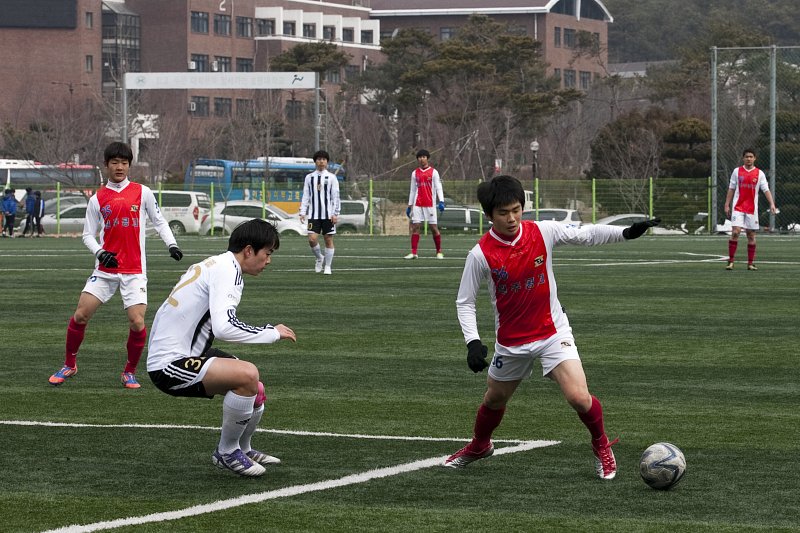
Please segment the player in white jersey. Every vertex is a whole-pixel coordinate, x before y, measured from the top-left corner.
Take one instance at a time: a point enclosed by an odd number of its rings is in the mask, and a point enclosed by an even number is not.
[[[329,155],[326,151],[320,150],[315,153],[313,157],[316,169],[305,177],[300,210],[300,220],[302,224],[308,219],[308,241],[315,258],[315,272],[322,272],[327,275],[332,274],[332,263],[335,252],[333,238],[336,233],[336,225],[341,207],[339,191],[338,178],[327,170]],[[322,233],[325,244],[324,256],[318,243],[318,237]]]
[[[134,376],[145,345],[147,334],[144,321],[147,305],[147,285],[145,243],[145,225],[148,218],[168,248],[171,257],[179,262],[183,255],[167,222],[161,214],[152,191],[147,187],[129,180],[128,175],[133,157],[131,149],[126,143],[114,142],[105,147],[104,158],[108,181],[88,202],[83,233],[83,242],[96,258],[95,268],[85,285],[67,329],[64,366],[49,378],[49,383],[58,386],[77,373],[77,354],[84,337],[87,324],[101,305],[107,302],[119,289],[129,322],[130,329],[126,345],[127,361],[121,375],[121,382],[126,389],[138,389],[140,385]]]
[[[262,417],[266,398],[257,366],[211,347],[214,338],[229,342],[270,344],[282,339],[296,340],[295,333],[283,324],[258,326],[246,324],[235,315],[243,293],[243,274],[257,276],[271,263],[271,254],[279,248],[279,236],[274,226],[264,220],[254,219],[238,226],[229,237],[228,251],[192,265],[175,286],[167,299],[158,310],[151,329],[147,362],[147,370],[154,384],[165,393],[175,396],[211,398],[218,394],[224,395],[221,438],[211,458],[214,464],[243,476],[261,476],[265,471],[264,465],[281,463],[279,459],[251,448],[251,439]]]
[[[742,156],[743,165],[734,169],[730,177],[729,186],[724,206],[725,216],[731,220],[732,229],[729,241],[729,258],[726,269],[732,271],[740,233],[743,227],[746,233],[747,243],[748,270],[753,271],[758,270],[754,263],[756,248],[756,232],[759,228],[758,197],[758,192],[762,190],[770,205],[770,212],[776,214],[777,210],[764,173],[755,166],[756,155],[753,149],[744,149]]]
[[[458,468],[493,454],[492,433],[502,420],[506,405],[523,379],[530,377],[535,359],[541,360],[543,375],[558,383],[566,400],[574,409],[591,434],[597,475],[603,479],[612,479],[617,471],[612,447],[617,441],[610,442],[605,432],[602,407],[597,398],[590,394],[570,325],[558,299],[552,264],[552,249],[560,244],[596,245],[638,238],[650,227],[658,224],[659,219],[640,222],[626,228],[598,225],[578,229],[551,222],[521,221],[525,195],[521,182],[510,176],[499,176],[478,186],[478,197],[485,214],[494,225],[468,254],[456,302],[458,316],[468,350],[467,361],[471,370],[477,373],[487,367],[488,348],[481,342],[477,327],[476,298],[482,281],[486,279],[495,314],[496,336],[495,349],[487,380],[488,387],[477,413],[472,441],[445,461],[444,466]]]

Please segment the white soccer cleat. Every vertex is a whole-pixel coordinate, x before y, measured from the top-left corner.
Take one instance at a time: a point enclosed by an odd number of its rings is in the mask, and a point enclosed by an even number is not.
[[[403,258],[406,259],[417,259],[418,257],[418,255],[413,253],[409,253]]]
[[[318,273],[322,272],[323,268],[323,263],[324,263],[323,259],[317,259],[315,262],[315,272]]]
[[[277,465],[281,464],[281,460],[278,458],[264,453],[257,450],[252,449],[244,454],[257,463],[263,466]]]
[[[237,449],[230,453],[226,454],[220,453],[218,449],[212,454],[212,463],[222,469],[228,469],[239,475],[247,477],[257,477],[263,475],[266,470],[262,465],[252,461],[248,456],[243,453],[241,449]]]
[[[483,450],[477,453],[473,452],[468,449],[470,445],[468,445],[458,451],[445,460],[442,466],[452,468],[463,468],[475,461],[491,456],[494,451],[494,445],[490,442],[488,446]]]
[[[436,255],[436,259],[444,259],[444,254],[442,252],[438,252]]]
[[[331,267],[329,266],[325,266],[324,271],[323,273],[326,275],[331,275],[332,273]]]
[[[614,454],[611,446],[618,443],[619,439],[609,442],[605,435],[602,439],[606,444],[592,442],[593,451],[596,459],[596,472],[599,478],[609,480],[615,478],[617,467]]]

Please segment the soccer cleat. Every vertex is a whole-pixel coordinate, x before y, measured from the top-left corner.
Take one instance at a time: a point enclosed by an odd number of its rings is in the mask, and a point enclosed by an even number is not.
[[[137,389],[141,387],[141,386],[136,379],[135,374],[131,372],[121,372],[121,381],[125,388],[130,389]]]
[[[247,455],[243,453],[241,449],[237,449],[230,453],[226,454],[220,453],[217,448],[212,455],[212,463],[222,469],[228,469],[239,475],[247,477],[255,477],[263,475],[266,470],[263,466],[251,460]]]
[[[593,450],[596,460],[596,474],[602,479],[612,479],[615,477],[617,468],[614,454],[611,446],[619,442],[618,438],[608,443],[608,438],[604,436],[601,440],[606,442],[607,444],[596,443],[592,441]]]
[[[759,269],[753,264],[751,263],[747,265],[747,270],[750,271],[756,271]]]
[[[323,259],[317,259],[315,262],[315,272],[318,273],[322,272],[323,268]]]
[[[418,255],[414,253],[409,253],[403,258],[406,259],[417,259],[418,257]]]
[[[458,451],[445,460],[442,466],[452,468],[464,468],[469,464],[480,459],[486,458],[492,455],[494,451],[494,447],[491,441],[485,449],[477,453],[473,452],[469,450],[470,445],[468,445]]]
[[[444,259],[444,254],[441,252],[437,252],[436,257],[436,259]]]
[[[727,263],[726,270],[733,270],[734,266],[734,263],[732,261]]]
[[[327,275],[331,275],[332,273],[331,267],[329,266],[325,266],[323,274]]]
[[[49,378],[49,384],[56,386],[61,385],[66,379],[74,376],[77,372],[77,365],[74,367],[70,367],[65,365],[58,371]]]
[[[281,464],[281,460],[278,458],[264,453],[257,450],[252,449],[244,454],[257,463],[263,466],[276,465]]]

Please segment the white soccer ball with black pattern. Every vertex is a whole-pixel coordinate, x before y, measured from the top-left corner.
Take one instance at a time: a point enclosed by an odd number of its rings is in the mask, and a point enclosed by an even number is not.
[[[645,483],[654,489],[663,490],[671,488],[681,480],[686,470],[686,463],[684,455],[678,447],[670,443],[660,442],[649,446],[643,453],[640,460],[640,474]]]

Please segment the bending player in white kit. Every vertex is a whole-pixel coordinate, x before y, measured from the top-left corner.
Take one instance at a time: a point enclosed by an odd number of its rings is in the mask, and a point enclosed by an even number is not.
[[[238,226],[231,234],[227,252],[211,257],[191,266],[175,286],[167,299],[158,310],[151,329],[147,363],[147,370],[154,384],[165,393],[175,396],[210,398],[217,394],[224,395],[222,429],[219,445],[212,455],[213,464],[244,476],[261,476],[265,471],[264,465],[281,463],[279,459],[251,448],[251,438],[262,417],[266,398],[257,367],[210,346],[215,338],[230,342],[270,344],[282,339],[296,340],[295,333],[283,324],[259,326],[248,325],[237,318],[236,311],[243,292],[243,274],[258,276],[270,262],[272,253],[279,248],[279,236],[274,226],[264,220],[253,219]]]
[[[489,365],[486,360],[488,349],[481,342],[477,327],[476,298],[481,282],[486,278],[495,314],[496,342],[487,380],[488,387],[477,413],[472,441],[445,461],[444,466],[458,468],[493,454],[492,433],[502,420],[506,405],[523,379],[531,375],[534,361],[540,358],[543,374],[558,383],[564,396],[591,434],[597,474],[601,479],[612,479],[616,472],[616,463],[611,447],[616,441],[610,442],[605,433],[602,406],[590,393],[569,322],[558,299],[552,264],[553,246],[564,244],[591,246],[639,238],[648,228],[658,224],[659,219],[638,222],[627,228],[599,225],[578,229],[550,221],[534,222],[521,220],[525,195],[521,182],[510,176],[499,176],[478,186],[477,195],[485,214],[494,225],[468,254],[456,302],[458,316],[468,351],[467,362],[473,372],[480,372]]]

